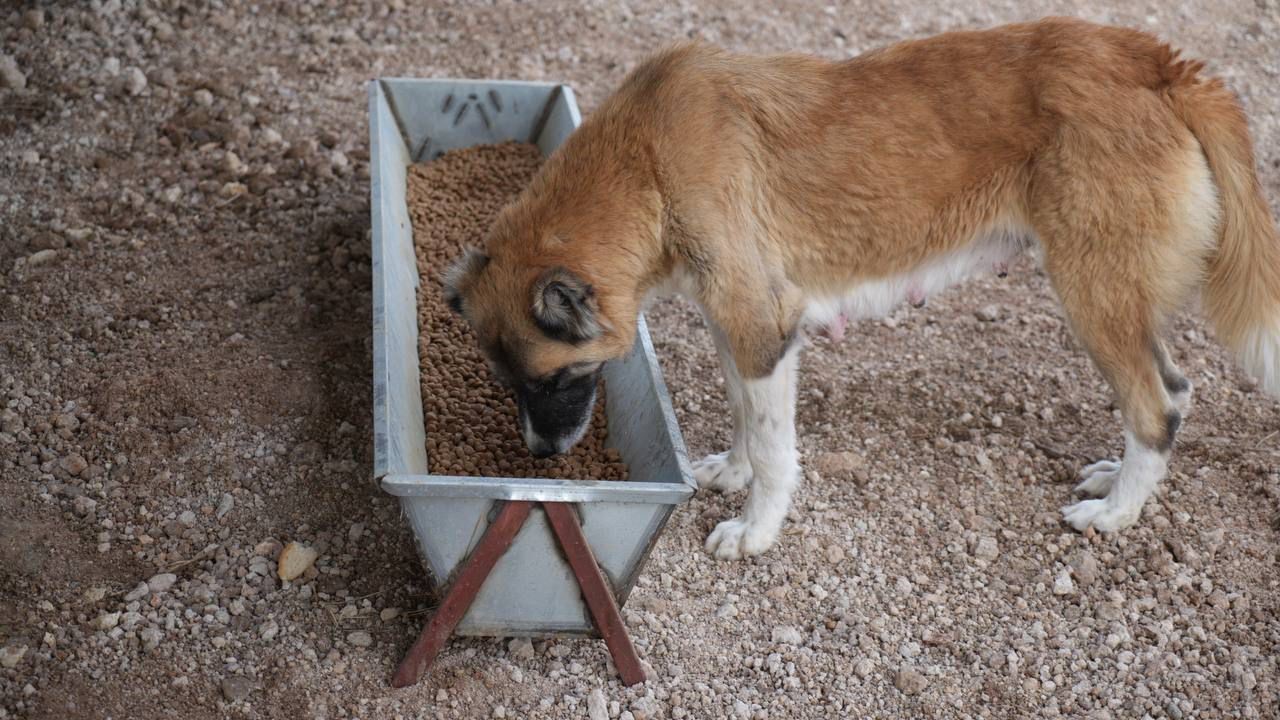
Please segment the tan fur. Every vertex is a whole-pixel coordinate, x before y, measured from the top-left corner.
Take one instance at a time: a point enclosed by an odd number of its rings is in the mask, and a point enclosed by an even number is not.
[[[656,288],[675,277],[727,338],[738,370],[747,379],[767,376],[797,333],[806,307],[815,298],[837,296],[866,282],[911,271],[932,258],[966,247],[991,228],[1016,227],[1034,232],[1071,325],[1114,389],[1120,406],[1139,441],[1166,448],[1178,421],[1163,371],[1159,334],[1165,320],[1207,281],[1207,311],[1228,344],[1241,351],[1280,318],[1280,240],[1260,194],[1244,114],[1219,81],[1201,79],[1199,69],[1147,34],[1061,18],[976,32],[959,32],[899,44],[839,63],[803,56],[747,57],[700,45],[681,45],[642,64],[547,162],[532,186],[503,214],[485,243],[493,262],[465,282],[465,311],[484,343],[502,342],[537,376],[569,363],[618,357],[630,350],[643,301]],[[574,345],[549,340],[530,322],[530,289],[541,271],[563,265],[592,285],[610,331],[590,342]],[[1276,390],[1280,377],[1263,378]]]

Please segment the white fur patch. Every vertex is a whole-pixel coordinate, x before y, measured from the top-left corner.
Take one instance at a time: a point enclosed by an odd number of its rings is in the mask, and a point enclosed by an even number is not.
[[[1259,380],[1264,391],[1280,398],[1280,322],[1274,322],[1269,326],[1263,326],[1250,331],[1245,337],[1239,348],[1239,361],[1246,370]]]
[[[759,554],[771,547],[776,540],[790,505],[791,496],[798,482],[799,468],[794,421],[799,350],[798,344],[789,350],[768,378],[742,381],[741,392],[745,431],[741,437],[752,472],[751,486],[742,516],[720,523],[707,538],[706,549],[720,559],[734,560]]]
[[[811,299],[804,315],[804,325],[811,327],[828,326],[842,315],[854,319],[883,317],[908,298],[919,301],[973,275],[985,272],[997,273],[1030,244],[1031,230],[1007,223],[993,226],[965,247],[930,258],[909,272],[864,282],[841,296]]]
[[[1092,494],[1105,489],[1105,498],[1087,500],[1062,508],[1064,519],[1077,530],[1082,531],[1091,526],[1099,532],[1113,532],[1132,525],[1138,519],[1143,506],[1167,471],[1167,454],[1143,445],[1126,427],[1124,458],[1117,468],[1114,463],[1104,461],[1090,466],[1081,474],[1085,480],[1078,489]]]

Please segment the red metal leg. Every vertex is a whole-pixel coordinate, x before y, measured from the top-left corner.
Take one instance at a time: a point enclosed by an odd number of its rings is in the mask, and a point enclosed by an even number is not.
[[[516,535],[527,519],[531,509],[531,501],[507,501],[465,562],[437,611],[401,662],[392,681],[393,686],[399,688],[415,684],[433,661],[473,602],[485,580],[498,560],[506,552]]]
[[[590,610],[596,626],[608,647],[624,683],[629,686],[643,682],[645,678],[643,669],[622,620],[614,595],[596,561],[570,504],[546,501],[543,506],[552,527],[579,583],[585,602]]]

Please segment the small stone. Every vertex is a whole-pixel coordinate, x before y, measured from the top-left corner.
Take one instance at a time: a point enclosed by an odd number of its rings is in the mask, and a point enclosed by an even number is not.
[[[369,633],[364,631],[355,631],[347,634],[347,641],[353,645],[359,647],[370,647],[373,643],[373,639]]]
[[[1000,308],[995,305],[986,305],[974,311],[975,317],[982,322],[994,322],[1000,319],[1001,313]]]
[[[319,555],[314,549],[297,542],[290,542],[281,553],[278,561],[277,574],[281,580],[292,580],[302,575],[315,561]]]
[[[861,480],[865,473],[864,469],[865,463],[862,457],[852,451],[822,453],[814,462],[814,467],[822,477],[837,480]]]
[[[146,651],[154,650],[160,643],[163,639],[164,635],[162,631],[154,627],[146,627],[138,634]]]
[[[151,593],[162,593],[167,591],[173,586],[177,579],[176,575],[172,573],[162,573],[154,576],[146,582]]]
[[[831,564],[837,564],[844,560],[845,556],[845,550],[839,545],[833,543],[827,547],[825,553],[827,561]]]
[[[193,511],[188,510],[181,513],[178,517],[178,521],[183,527],[192,528],[196,523],[197,518]]]
[[[362,535],[365,527],[364,523],[354,523],[350,528],[348,534],[348,540],[351,542],[357,542]]]
[[[736,606],[731,603],[726,603],[720,607],[716,612],[717,617],[726,619],[736,617],[738,613]]]
[[[50,263],[56,259],[58,255],[56,249],[47,248],[36,252],[27,257],[27,266],[34,267]]]
[[[223,493],[215,514],[218,519],[225,517],[233,508],[235,503],[234,496],[229,493]]]
[[[43,27],[45,20],[44,10],[40,9],[30,9],[23,13],[23,26],[30,30],[36,31]]]
[[[221,683],[221,691],[223,696],[227,702],[235,703],[245,699],[251,694],[254,689],[254,685],[251,679],[241,676],[232,676],[224,679]]]
[[[493,718],[501,720],[507,718],[507,713],[505,707],[501,705],[497,705],[494,709],[492,713]]]
[[[393,608],[386,608],[381,611],[379,615],[380,619],[384,622],[388,622],[397,618],[401,611],[397,608],[391,607]]]
[[[97,501],[87,496],[81,495],[74,499],[72,505],[74,513],[81,517],[87,517],[95,513]]]
[[[103,587],[94,587],[85,591],[83,597],[85,602],[89,604],[97,603],[103,599],[107,593],[107,589]]]
[[[1099,569],[1098,564],[1092,553],[1086,550],[1079,553],[1071,563],[1071,569],[1077,583],[1081,588],[1086,588],[1093,584],[1096,580]]]
[[[147,85],[147,79],[144,73],[139,68],[131,66],[124,71],[124,78],[123,85],[125,92],[132,96],[138,96],[144,91]]]
[[[609,720],[609,713],[605,697],[601,688],[596,687],[589,693],[587,703],[589,720]]]
[[[799,645],[803,643],[804,637],[799,630],[792,626],[778,626],[773,629],[771,636],[773,642],[794,645]]]
[[[112,613],[104,613],[97,617],[93,623],[94,627],[100,630],[105,631],[111,630],[117,626],[122,615],[122,612],[114,612]]]
[[[22,91],[27,85],[27,78],[20,70],[15,59],[7,55],[0,55],[0,86]]]
[[[20,159],[23,164],[30,165],[38,165],[40,162],[40,156],[38,152],[34,150],[29,149],[21,151],[20,155]]]
[[[0,667],[7,669],[13,669],[21,662],[28,649],[26,645],[11,645],[0,649]]]
[[[1068,570],[1064,569],[1056,576],[1052,590],[1055,595],[1063,596],[1070,595],[1075,593],[1075,584]]]
[[[150,585],[146,582],[140,582],[135,588],[125,595],[125,602],[132,602],[140,599],[146,596],[150,591]]]
[[[71,454],[61,459],[59,463],[60,467],[70,475],[77,476],[81,474],[84,470],[88,468],[88,464],[84,458],[78,454]]]
[[[196,104],[205,107],[211,106],[214,100],[213,94],[208,89],[200,88],[193,92],[192,97]]]
[[[920,673],[910,668],[903,668],[898,673],[895,679],[895,686],[906,695],[914,695],[924,690],[928,684],[928,680]]]
[[[512,658],[520,660],[532,660],[535,655],[533,646],[531,640],[527,638],[513,638],[508,645],[508,653]]]
[[[248,187],[242,183],[236,182],[226,182],[219,191],[219,195],[226,199],[231,199],[242,196],[248,193]]]
[[[981,536],[978,541],[973,553],[976,558],[990,562],[995,560],[999,555],[999,550],[996,538],[989,536]]]
[[[861,678],[866,679],[874,670],[874,662],[868,658],[863,658],[854,666],[855,673]]]

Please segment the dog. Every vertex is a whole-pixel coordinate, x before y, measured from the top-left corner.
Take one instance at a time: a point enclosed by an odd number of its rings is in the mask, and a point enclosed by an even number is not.
[[[1262,195],[1245,117],[1234,95],[1167,44],[1139,31],[1054,18],[904,42],[838,62],[800,55],[745,56],[697,43],[675,46],[646,61],[551,155],[527,189],[497,217],[481,248],[468,251],[444,277],[450,302],[472,327],[496,377],[516,392],[523,437],[536,456],[564,452],[580,438],[589,420],[601,365],[632,350],[639,314],[652,298],[674,291],[694,301],[706,317],[722,364],[733,422],[732,447],[692,466],[698,485],[726,492],[750,487],[741,516],[718,523],[705,542],[716,558],[737,559],[760,554],[776,541],[800,474],[794,420],[798,356],[806,334],[823,327],[842,336],[845,320],[883,315],[905,299],[919,300],[979,270],[1002,269],[1019,253],[1033,246],[1074,333],[1109,384],[1123,419],[1124,457],[1085,466],[1077,490],[1089,497],[1062,509],[1065,522],[1078,530],[1117,531],[1134,523],[1163,475],[1192,389],[1161,340],[1168,317],[1199,294],[1218,336],[1269,393],[1280,393],[1280,238]]]

